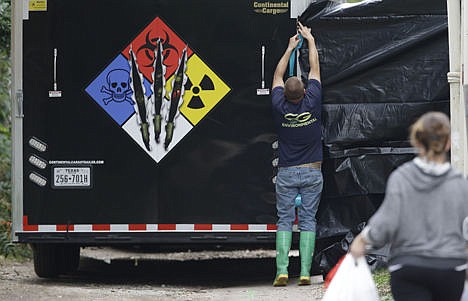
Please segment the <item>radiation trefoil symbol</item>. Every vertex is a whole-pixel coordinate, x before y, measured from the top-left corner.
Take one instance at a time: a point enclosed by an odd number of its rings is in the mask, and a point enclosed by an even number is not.
[[[91,97],[140,147],[158,163],[227,95],[230,89],[202,60],[196,53],[157,16],[93,81],[85,90]]]

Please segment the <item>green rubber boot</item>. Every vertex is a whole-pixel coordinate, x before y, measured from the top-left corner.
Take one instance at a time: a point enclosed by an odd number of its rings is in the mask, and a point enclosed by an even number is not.
[[[276,236],[276,265],[277,271],[273,286],[286,286],[288,281],[288,269],[289,259],[288,254],[291,246],[292,236],[292,232],[288,231],[277,231]]]
[[[315,244],[315,232],[309,231],[300,231],[300,243],[299,247],[301,266],[301,270],[300,274],[299,285],[310,285],[311,283],[310,276],[310,272],[312,261]]]

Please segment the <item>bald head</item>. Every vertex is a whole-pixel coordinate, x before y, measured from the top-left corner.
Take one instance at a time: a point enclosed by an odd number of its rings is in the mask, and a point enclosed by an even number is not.
[[[300,102],[304,96],[305,92],[303,83],[299,78],[294,76],[287,79],[284,86],[284,93],[287,100],[295,104]]]

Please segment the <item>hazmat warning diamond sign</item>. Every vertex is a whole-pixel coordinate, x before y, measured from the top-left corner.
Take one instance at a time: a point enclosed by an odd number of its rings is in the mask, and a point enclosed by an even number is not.
[[[91,83],[85,90],[93,100],[149,155],[157,162],[161,161],[230,91],[229,86],[190,48],[191,47],[157,16],[124,50],[117,55]]]

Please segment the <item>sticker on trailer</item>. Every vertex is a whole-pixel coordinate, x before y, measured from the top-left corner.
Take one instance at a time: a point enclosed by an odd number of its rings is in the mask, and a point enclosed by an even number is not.
[[[29,11],[47,11],[47,0],[29,0],[29,5],[28,3]]]
[[[157,17],[130,42],[126,48],[120,51],[114,59],[91,83],[85,90],[91,97],[116,123],[123,130],[136,142],[140,149],[148,154],[157,164],[197,126],[200,121],[224,99],[231,89],[190,47],[186,41],[182,40],[161,18]]]
[[[92,170],[91,166],[52,166],[52,179],[51,184],[53,189],[88,189],[92,188]]]

